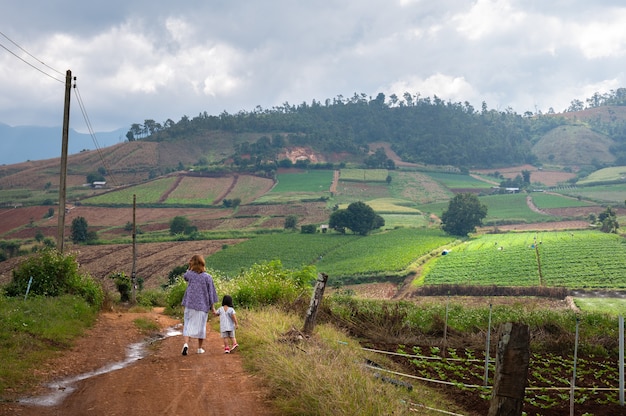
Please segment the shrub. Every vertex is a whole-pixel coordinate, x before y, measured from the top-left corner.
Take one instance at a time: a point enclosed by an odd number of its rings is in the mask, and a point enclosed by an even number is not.
[[[301,228],[301,233],[304,234],[315,234],[317,229],[316,225],[312,224],[307,224],[309,225],[302,225]]]
[[[149,307],[161,307],[166,306],[167,296],[166,292],[162,290],[145,290],[137,294],[136,300],[138,305]]]
[[[130,277],[123,272],[116,272],[109,275],[109,278],[114,280],[117,289],[120,294],[120,302],[128,302],[130,299],[132,284]]]
[[[172,313],[180,309],[182,300],[187,286],[187,282],[183,278],[182,276],[178,276],[175,281],[169,288],[166,298],[166,307],[168,313]]]
[[[46,296],[59,296],[65,294],[79,295],[93,305],[99,307],[102,303],[104,296],[103,289],[89,274],[80,274],[78,262],[73,254],[64,255],[55,249],[46,247],[19,264],[13,271],[13,279],[5,288],[7,296],[24,296],[28,289],[30,279],[33,278],[28,294]]]
[[[171,285],[176,283],[177,278],[182,276],[187,270],[188,269],[188,265],[180,265],[182,266],[177,266],[169,272],[168,277],[168,285]]]
[[[254,265],[249,269],[243,272],[237,277],[227,282],[220,282],[220,291],[231,295],[236,305],[244,307],[251,307],[281,304],[289,304],[293,302],[300,296],[306,293],[311,287],[311,282],[315,280],[316,275],[314,266],[307,266],[300,270],[289,270],[284,268],[279,260]]]

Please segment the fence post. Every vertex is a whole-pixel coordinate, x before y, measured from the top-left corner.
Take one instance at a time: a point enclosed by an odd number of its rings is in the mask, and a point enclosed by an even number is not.
[[[618,323],[619,325],[619,397],[620,405],[624,407],[624,385],[625,381],[624,364],[624,317],[621,315],[619,315]]]
[[[496,372],[494,378],[494,383],[488,416],[521,416],[527,382],[530,353],[529,349],[530,343],[530,330],[528,325],[508,322],[502,325],[500,332],[500,339],[498,343],[496,357]]]
[[[579,319],[577,316],[576,320],[575,339],[574,351],[573,366],[573,373],[571,381],[570,392],[570,416],[574,416],[575,392],[576,377],[577,365],[577,356],[579,337]]]
[[[33,276],[30,276],[25,295],[24,300],[26,300],[30,290],[32,284],[33,278]]]
[[[491,332],[492,310],[492,304],[490,303],[489,307],[488,326],[486,339],[485,356],[484,380],[484,387],[488,386],[489,363],[490,357],[490,340]]]
[[[314,292],[311,298],[310,305],[305,318],[304,327],[302,332],[306,335],[310,335],[312,334],[319,305],[320,305],[322,300],[326,284],[328,279],[328,275],[324,273],[319,273],[314,290]]]

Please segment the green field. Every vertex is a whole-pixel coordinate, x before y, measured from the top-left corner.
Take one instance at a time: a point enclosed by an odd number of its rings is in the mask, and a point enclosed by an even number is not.
[[[407,268],[420,257],[455,239],[437,230],[401,228],[374,234],[369,236],[347,235],[332,233],[305,234],[293,233],[262,235],[216,253],[207,258],[207,264],[212,268],[228,276],[233,276],[254,264],[272,260],[280,260],[286,268],[297,268],[311,264],[316,265],[319,271],[328,273],[332,281],[347,279],[380,277],[399,276],[404,275]]]
[[[511,223],[515,222],[524,223],[541,222],[558,220],[558,217],[541,214],[533,211],[529,208],[526,202],[526,194],[520,193],[516,194],[493,195],[480,197],[480,201],[488,206],[488,214],[482,223],[486,224]]]
[[[432,178],[444,184],[446,187],[454,189],[490,189],[493,185],[489,183],[479,180],[467,175],[448,173],[428,172],[427,175]]]
[[[580,185],[587,185],[597,183],[601,183],[621,181],[622,182],[626,181],[626,166],[614,166],[616,167],[611,167],[600,169],[592,173],[587,177],[578,181],[577,184]]]
[[[532,194],[532,201],[538,208],[543,209],[547,209],[564,208],[573,207],[592,206],[593,204],[589,202],[575,198],[567,197],[560,195],[551,194],[545,193],[539,193],[537,192]]]
[[[626,200],[626,184],[615,184],[611,185],[584,186],[573,187],[569,187],[557,190],[557,192],[573,197],[594,201],[600,203],[609,203],[615,206],[623,206]]]
[[[341,181],[368,182],[386,182],[387,178],[389,175],[389,171],[385,169],[341,169],[340,176]]]
[[[557,221],[561,219],[560,217],[538,213],[530,209],[526,202],[526,194],[519,193],[517,194],[503,194],[483,196],[479,197],[480,201],[488,206],[488,212],[486,217],[483,221],[483,225],[491,225],[517,223],[529,223],[538,222]],[[444,210],[448,209],[448,202],[441,202],[417,206],[421,211],[436,214],[434,215],[441,216]]]
[[[277,182],[271,192],[272,193],[286,193],[290,192],[303,193],[312,193],[329,192],[333,179],[333,170],[307,170],[307,171],[296,173],[277,174]]]
[[[158,202],[164,193],[175,183],[176,177],[165,177],[167,178],[158,179],[144,184],[133,186],[112,192],[107,193],[83,200],[83,203],[88,205],[92,204],[95,205],[102,204],[106,205],[133,204],[133,195],[136,195],[136,202],[139,204],[153,204]]]
[[[621,236],[594,231],[554,232],[533,232],[484,235],[453,248],[448,255],[438,257],[426,266],[421,282],[425,284],[462,284],[518,286],[538,286],[578,288],[626,288],[626,277],[623,272],[626,267],[626,243]]]

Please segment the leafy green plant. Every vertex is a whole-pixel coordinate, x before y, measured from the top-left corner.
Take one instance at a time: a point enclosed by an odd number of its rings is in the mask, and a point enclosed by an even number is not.
[[[129,302],[131,294],[132,284],[130,277],[123,272],[115,272],[107,276],[111,279],[113,279],[117,289],[120,294],[120,302]]]
[[[75,255],[71,254],[63,254],[52,248],[44,248],[20,263],[13,271],[13,280],[5,287],[6,295],[11,296],[26,296],[28,290],[28,295],[59,296],[65,294],[73,294],[81,296],[91,304],[99,307],[104,299],[104,292],[98,283],[87,273],[81,273]]]

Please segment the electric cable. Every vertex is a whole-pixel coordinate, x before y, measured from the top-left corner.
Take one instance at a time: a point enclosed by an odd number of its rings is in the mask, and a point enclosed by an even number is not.
[[[1,31],[0,30],[0,34],[25,53],[49,69],[50,69],[63,77],[65,74],[50,66],[30,53],[14,41]]]
[[[108,175],[115,186],[119,186],[115,177],[108,166],[103,155],[95,133],[93,129],[86,110],[81,96],[79,90],[75,84],[74,86],[75,94],[89,133],[91,137],[101,162],[105,169]]]
[[[0,42],[0,46],[12,55],[24,63],[36,70],[49,77],[54,80],[64,84],[66,82],[62,79],[60,79],[53,75],[36,66],[32,63],[23,58],[10,49],[6,46]],[[0,30],[0,34],[25,53],[39,63],[59,74],[64,75],[62,73],[46,64],[42,61],[31,54],[24,49],[2,32]]]

